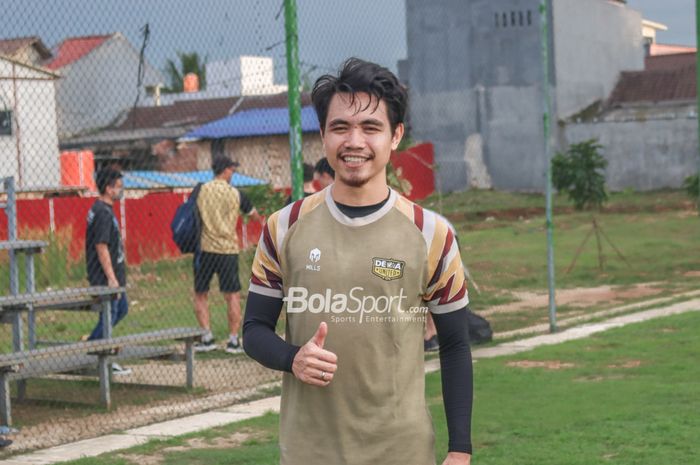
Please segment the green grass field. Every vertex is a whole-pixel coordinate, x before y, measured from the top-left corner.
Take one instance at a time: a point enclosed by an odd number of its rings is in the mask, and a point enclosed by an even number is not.
[[[700,365],[696,362],[700,347],[700,312],[693,312],[599,333],[587,339],[541,348],[515,356],[478,361],[475,365],[475,391],[473,427],[475,463],[493,465],[531,464],[544,465],[613,464],[620,465],[647,464],[695,464],[700,453],[700,425],[697,415],[700,410]],[[277,464],[277,415],[269,414],[259,418],[165,441],[155,441],[132,449],[66,463],[70,465],[126,465],[134,463],[187,464]],[[426,392],[436,431],[436,456],[439,464],[444,456],[447,439],[442,403],[439,372],[427,375]]]
[[[599,270],[595,240],[590,240],[572,273],[564,273],[579,246],[590,229],[590,214],[571,212],[567,201],[559,195],[556,199],[555,236],[556,281],[558,290],[580,287],[588,288],[604,285],[632,286],[636,284],[653,282],[658,291],[653,297],[669,296],[697,288],[700,271],[700,220],[683,192],[666,191],[641,194],[632,192],[613,194],[607,209],[597,219],[611,240],[624,254],[630,265],[620,260],[609,246],[605,245],[606,267]],[[472,191],[444,196],[438,203],[436,198],[427,199],[424,204],[435,209],[442,204],[443,212],[453,220],[459,232],[463,257],[482,293],[470,288],[471,308],[477,311],[488,311],[496,305],[507,304],[515,300],[513,292],[546,292],[546,251],[542,195],[514,194],[490,191]],[[191,255],[183,258],[144,263],[128,269],[130,313],[114,330],[116,336],[170,327],[196,325],[192,305],[192,274]],[[62,399],[57,404],[31,403],[17,404],[17,419],[22,424],[32,424],[49,418],[79,416],[95,411],[94,401],[80,405],[72,399],[91,399],[98,393],[92,381],[51,381],[31,384],[33,397]],[[53,237],[46,253],[36,261],[39,288],[84,285],[84,264],[68,262],[60,237]],[[75,312],[43,312],[38,315],[38,339],[46,341],[74,341],[89,333],[98,316]],[[547,308],[544,304],[534,308],[488,314],[488,319],[496,332],[510,331],[548,322]],[[629,296],[609,302],[600,302],[585,308],[570,304],[559,304],[557,317],[585,316],[598,310],[651,298]],[[213,281],[210,302],[213,329],[217,339],[224,340],[228,333],[225,305]],[[118,405],[133,405],[147,399],[155,400],[182,395],[182,391],[162,392],[136,389],[130,386],[119,392]],[[240,259],[240,277],[245,298],[253,253],[252,249],[242,253]],[[11,351],[11,325],[0,325],[0,352]],[[204,360],[230,357],[221,350],[198,356]],[[8,282],[6,263],[0,262],[0,286]],[[281,333],[284,323],[282,318],[277,326]],[[129,361],[135,365],[142,361]]]
[[[627,259],[629,265],[618,258],[613,249],[604,243],[605,269],[599,269],[595,239],[589,240],[572,272],[564,274],[577,249],[591,228],[591,214],[572,212],[568,201],[562,196],[556,196],[555,205],[560,210],[554,217],[555,229],[554,233],[557,289],[654,282],[667,294],[697,288],[697,274],[700,270],[700,222],[692,205],[682,191],[639,192],[612,193],[610,202],[598,220],[606,234]],[[439,210],[452,219],[459,232],[463,258],[481,289],[481,295],[470,287],[471,309],[478,311],[513,301],[512,291],[545,291],[547,286],[543,196],[535,194],[518,194],[490,191],[471,191],[426,199],[423,205]],[[128,317],[115,328],[115,336],[165,327],[196,325],[192,305],[192,282],[191,255],[178,259],[164,260],[128,267],[130,310]],[[84,264],[69,262],[59,238],[51,238],[50,247],[36,263],[39,288],[84,285]],[[39,340],[75,341],[91,330],[98,316],[63,312],[39,314]],[[547,321],[546,307],[526,314],[493,315],[489,318],[496,332],[515,329]],[[213,328],[217,339],[226,338],[227,330],[224,303],[213,281],[210,299]],[[241,282],[245,299],[253,251],[248,249],[240,257]],[[4,261],[0,267],[0,286],[9,281]],[[10,337],[0,337],[0,351],[10,351]],[[1,325],[0,335],[9,334],[9,326]],[[572,309],[563,306],[560,310],[562,316]],[[7,293],[7,289],[0,287],[0,292]]]

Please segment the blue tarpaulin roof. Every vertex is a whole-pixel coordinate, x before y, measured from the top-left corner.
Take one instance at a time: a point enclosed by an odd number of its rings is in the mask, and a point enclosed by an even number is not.
[[[289,134],[289,111],[287,107],[282,108],[275,108],[257,109],[242,111],[204,125],[184,135],[182,139],[208,139],[235,138],[255,136]],[[301,124],[303,132],[315,132],[320,130],[317,116],[313,107],[308,106],[301,109]]]
[[[210,170],[204,171],[176,172],[144,171],[124,171],[124,186],[128,189],[141,189],[171,187],[192,187],[201,182],[207,182],[213,179],[213,174]],[[239,173],[234,173],[230,184],[237,187],[242,187],[267,184],[267,182],[263,180],[243,175]]]

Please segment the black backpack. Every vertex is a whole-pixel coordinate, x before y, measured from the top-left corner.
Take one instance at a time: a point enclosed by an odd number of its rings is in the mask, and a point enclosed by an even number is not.
[[[172,238],[182,253],[194,253],[199,247],[201,228],[201,218],[197,206],[197,199],[202,183],[198,183],[193,190],[187,201],[178,207],[171,223]]]
[[[469,340],[471,344],[478,344],[491,341],[493,337],[493,332],[489,322],[484,318],[467,309],[467,316]]]

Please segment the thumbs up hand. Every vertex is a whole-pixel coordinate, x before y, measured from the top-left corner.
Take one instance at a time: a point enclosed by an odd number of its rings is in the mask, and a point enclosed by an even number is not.
[[[328,332],[328,327],[325,322],[321,322],[317,330],[310,340],[298,351],[294,359],[292,367],[292,372],[297,378],[303,382],[311,385],[323,387],[329,385],[332,380],[337,369],[337,356],[333,353],[323,349]]]

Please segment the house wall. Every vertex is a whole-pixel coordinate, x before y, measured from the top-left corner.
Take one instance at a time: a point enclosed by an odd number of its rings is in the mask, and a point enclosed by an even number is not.
[[[649,190],[665,188],[680,188],[686,177],[696,174],[698,170],[698,134],[696,117],[681,116],[671,119],[657,119],[569,124],[564,131],[567,144],[572,144],[595,138],[604,146],[603,153],[609,164],[606,170],[606,182],[608,188],[615,191],[630,188],[638,190]]]
[[[435,146],[437,170],[437,188],[442,191],[462,190],[471,187],[532,190],[542,186],[544,172],[540,83],[542,73],[540,56],[538,0],[475,0],[467,4],[458,0],[444,0],[428,4],[419,0],[407,0],[407,26],[408,58],[405,67],[411,100],[410,118],[413,139],[431,141]]]
[[[54,77],[48,74],[0,59],[0,77],[11,79],[0,79],[0,109],[12,109],[13,131],[12,136],[0,136],[0,177],[14,176],[17,187],[21,189],[58,186],[60,179],[60,171],[56,117]],[[11,76],[16,76],[16,80],[12,81]]]
[[[57,97],[59,112],[59,135],[61,139],[108,125],[123,111],[127,110],[134,104],[137,93],[137,76],[140,56],[130,43],[120,35],[116,35],[82,58],[60,69],[62,77],[57,84]],[[145,73],[140,97],[143,102],[146,98],[145,87],[165,80],[159,71],[146,63]]]
[[[597,100],[606,99],[612,91],[622,71],[644,70],[644,47],[642,33],[642,17],[641,13],[617,2],[594,0],[555,0],[553,4],[556,72],[556,89],[558,113],[562,119],[573,115]]]
[[[543,116],[544,104],[542,89],[543,73],[539,0],[438,0],[431,2],[406,0],[408,57],[399,67],[410,90],[410,121],[413,140],[431,141],[435,147],[437,188],[442,191],[462,190],[471,187],[526,191],[544,191],[546,169]],[[559,100],[560,116],[579,110],[610,93],[621,68],[638,69],[643,66],[643,49],[641,41],[641,16],[634,10],[603,0],[553,0],[554,30],[553,41],[556,94]]]
[[[291,174],[288,135],[274,135],[276,136],[254,137],[227,140],[224,149],[226,155],[240,163],[239,172],[245,175],[269,181],[274,188],[283,188],[291,186]],[[302,139],[302,151],[304,162],[313,164],[324,155],[320,134],[314,133],[304,133]],[[200,141],[191,144],[196,148],[196,169],[201,170],[211,169],[211,141]]]

